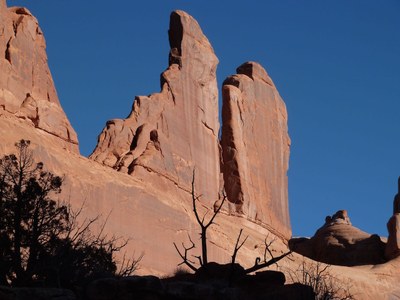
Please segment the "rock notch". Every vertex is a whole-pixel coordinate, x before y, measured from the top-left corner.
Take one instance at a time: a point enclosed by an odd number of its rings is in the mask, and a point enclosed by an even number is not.
[[[108,121],[106,126],[98,138],[98,143],[90,158],[106,165],[144,180],[156,180],[152,173],[167,179],[180,188],[186,190],[190,190],[193,169],[196,168],[196,192],[203,195],[203,199],[213,203],[218,200],[219,186],[219,158],[218,135],[219,128],[218,111],[218,92],[216,78],[216,69],[218,62],[211,45],[202,32],[196,20],[183,11],[176,11],[171,14],[170,22],[169,39],[171,48],[169,56],[169,68],[161,75],[161,92],[147,96],[139,96],[135,98],[132,110],[128,118],[123,120],[119,119]]]
[[[260,64],[253,62],[247,62],[237,68],[237,74],[227,78],[223,84],[222,135],[223,172],[226,192],[229,200],[233,205],[236,213],[243,214],[252,220],[266,225],[272,230],[287,238],[291,237],[291,230],[288,207],[288,183],[287,176],[290,142],[287,126],[287,114],[285,105],[271,79]]]
[[[34,127],[58,138],[58,142],[64,147],[78,153],[78,143],[77,136],[61,107],[47,62],[46,47],[45,39],[36,19],[26,8],[13,7],[7,9],[5,1],[0,0],[0,9],[0,58],[0,115],[10,114],[25,120]]]

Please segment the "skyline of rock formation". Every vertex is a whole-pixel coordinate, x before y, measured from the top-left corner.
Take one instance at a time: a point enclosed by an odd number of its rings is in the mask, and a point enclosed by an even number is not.
[[[0,65],[7,75],[0,75],[0,102],[3,108],[0,112],[0,155],[12,153],[15,142],[22,138],[30,139],[36,161],[43,161],[46,170],[65,178],[59,200],[69,202],[73,208],[83,207],[82,214],[88,218],[101,217],[107,220],[106,230],[111,234],[132,239],[127,248],[128,254],[145,252],[140,269],[141,274],[168,275],[173,273],[180,261],[172,243],[187,243],[189,234],[198,246],[198,225],[193,214],[190,189],[193,168],[196,167],[196,193],[208,192],[201,199],[208,205],[198,205],[199,211],[203,214],[211,207],[223,186],[227,191],[230,200],[217,217],[218,226],[211,227],[208,233],[210,261],[229,262],[240,229],[249,237],[238,255],[238,261],[245,266],[253,266],[256,258],[265,254],[262,247],[267,238],[274,242],[272,252],[276,257],[288,251],[287,243],[290,236],[290,222],[287,209],[287,169],[290,141],[287,134],[286,109],[275,87],[264,69],[256,63],[248,62],[226,81],[224,86],[226,119],[223,124],[223,143],[220,151],[218,133],[219,128],[215,69],[217,60],[209,43],[195,20],[184,12],[179,11],[172,13],[170,66],[163,76],[161,93],[136,97],[130,116],[124,120],[113,120],[106,125],[92,159],[78,155],[76,136],[58,102],[45,55],[44,40],[36,21],[25,8],[6,8],[5,1],[0,1],[0,32],[8,32],[0,37],[0,50],[4,52]],[[387,263],[357,267],[331,266],[332,275],[350,284],[359,299],[377,299],[382,295],[398,297],[399,257]],[[340,223],[347,220],[343,212],[344,218],[339,218],[323,227],[330,237],[330,229],[341,229],[344,234],[364,238],[364,233],[348,231],[350,224]],[[291,254],[292,259],[280,262],[281,270],[296,270],[302,262],[316,263],[296,253]],[[224,181],[220,172],[221,152],[226,154],[223,160]],[[266,118],[257,119],[253,116],[265,112]],[[13,22],[18,22],[17,33],[13,34]],[[193,254],[198,256],[198,249],[193,249]],[[391,235],[396,238],[398,230]]]
[[[170,48],[168,69],[161,74],[161,92],[145,96],[136,96],[132,109],[127,119],[116,119],[108,121],[99,137],[97,145],[90,158],[105,165],[145,181],[153,181],[155,176],[164,177],[183,190],[190,191],[193,171],[196,170],[195,183],[196,195],[202,195],[202,199],[210,206],[219,200],[224,189],[227,194],[229,213],[245,217],[264,226],[283,238],[288,239],[291,235],[289,214],[287,172],[288,168],[290,140],[288,135],[286,107],[271,79],[261,65],[251,62],[243,64],[238,70],[241,74],[232,76],[225,80],[223,88],[222,144],[218,136],[219,129],[218,90],[216,78],[216,69],[218,62],[211,45],[198,24],[193,18],[183,11],[176,11],[171,14],[169,34]],[[240,98],[240,110],[231,109],[236,96]],[[240,94],[233,96],[233,89],[237,89]],[[234,121],[241,117],[242,126]],[[225,93],[229,89],[232,94]]]

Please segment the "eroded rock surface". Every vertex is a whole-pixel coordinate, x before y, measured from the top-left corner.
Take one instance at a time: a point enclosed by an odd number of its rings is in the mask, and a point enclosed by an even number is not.
[[[11,114],[25,120],[34,127],[58,138],[60,145],[78,153],[78,143],[77,136],[61,107],[47,63],[46,46],[45,39],[36,19],[26,8],[15,7],[7,8],[4,0],[2,0],[0,6],[0,114]]]
[[[253,62],[246,62],[237,69],[237,74],[227,78],[223,84],[222,133],[221,143],[223,156],[223,166],[224,184],[228,199],[233,206],[236,213],[245,215],[252,220],[265,224],[273,231],[286,238],[290,238],[291,230],[288,207],[288,185],[287,176],[290,142],[287,126],[287,114],[285,105],[271,79],[260,64]]]
[[[348,266],[378,264],[385,262],[384,254],[385,244],[378,235],[372,235],[352,226],[346,210],[340,210],[332,216],[327,216],[324,224],[315,234],[311,239],[303,238],[299,238],[291,239],[289,243],[290,249],[314,260],[330,264]]]
[[[113,120],[109,122],[92,157],[101,164],[65,150],[66,145],[76,148],[76,144],[59,138],[65,134],[64,114],[50,113],[54,118],[55,128],[61,128],[59,136],[34,126],[36,93],[26,92],[25,79],[13,80],[3,74],[22,76],[5,60],[8,40],[0,49],[1,85],[6,81],[15,83],[10,85],[31,95],[22,99],[12,96],[4,97],[4,91],[14,91],[0,86],[3,110],[0,114],[0,155],[9,154],[14,150],[14,143],[22,138],[30,140],[35,159],[44,162],[46,169],[58,175],[66,175],[60,200],[70,202],[73,208],[79,208],[85,202],[83,217],[93,218],[99,216],[108,220],[105,230],[111,234],[132,239],[126,248],[128,256],[145,252],[138,272],[142,274],[171,275],[181,261],[172,243],[188,243],[188,234],[200,245],[198,237],[199,229],[192,210],[190,193],[182,189],[191,179],[191,169],[195,164],[186,158],[207,150],[196,162],[206,159],[203,171],[198,170],[195,178],[208,180],[214,198],[219,188],[215,182],[218,177],[218,150],[218,141],[216,137],[208,139],[206,133],[195,131],[191,139],[201,139],[192,145],[207,145],[211,149],[193,150],[186,139],[198,128],[184,122],[203,120],[204,128],[210,127],[209,136],[216,135],[218,130],[217,106],[204,101],[208,99],[216,99],[215,71],[216,60],[208,43],[199,32],[197,23],[184,13],[178,11],[171,22],[172,26],[181,38],[171,39],[172,46],[169,69],[164,73],[161,93],[147,97],[138,97],[130,117],[124,120]],[[264,256],[263,246],[265,237],[276,238],[265,226],[261,226],[238,214],[231,216],[224,209],[217,217],[218,226],[211,226],[208,233],[209,247],[209,260],[225,263],[230,261],[238,233],[242,229],[249,237],[238,255],[238,261],[245,266],[253,266],[256,257]],[[367,300],[400,298],[398,283],[400,276],[400,257],[383,264],[353,267],[331,266],[331,274],[335,280],[339,278],[350,285],[355,299]],[[21,33],[27,20],[36,20],[23,8],[19,13],[12,9],[4,10],[6,1],[0,0],[0,41],[4,41],[9,22],[22,16],[25,20],[18,27],[17,32]],[[289,259],[280,261],[279,270],[286,270],[288,275],[307,259],[294,252]],[[277,238],[271,247],[272,254],[277,257],[288,251],[285,239]],[[267,78],[261,69],[254,69],[249,75],[241,74],[253,81],[262,81],[252,86],[261,87]],[[184,104],[193,100],[191,93],[195,93],[204,102],[197,109]],[[325,227],[351,226],[343,213],[341,220]],[[176,291],[187,288],[193,294],[193,285],[183,284],[176,286]],[[32,64],[32,56],[20,56],[25,66]],[[196,50],[197,62],[190,62],[189,55],[193,56],[188,47]],[[171,174],[166,171],[178,162],[176,173]],[[47,82],[46,88],[53,87],[46,74],[42,82]],[[299,290],[293,284],[292,295],[299,295]],[[45,60],[43,56],[35,56],[39,64]],[[202,109],[214,112],[210,115],[201,113]],[[259,291],[265,291],[264,283],[260,282]],[[191,254],[200,255],[198,246]],[[128,176],[130,165],[135,176]],[[121,173],[103,165],[119,168]],[[202,214],[207,210],[204,206],[199,205]],[[129,163],[133,156],[138,158],[135,163]],[[158,173],[152,171],[153,164],[157,167]],[[170,149],[183,147],[175,153]],[[192,150],[191,155],[181,152]],[[179,106],[184,112],[173,109]],[[196,183],[204,189],[205,184]],[[193,80],[185,79],[189,74]],[[272,270],[279,267],[271,265]],[[278,294],[277,299],[284,299]]]
[[[103,164],[132,175],[145,181],[156,180],[156,176],[164,177],[180,188],[186,190],[190,190],[193,169],[196,168],[196,192],[203,195],[203,199],[212,204],[218,200],[219,188],[219,158],[218,135],[219,128],[218,113],[218,92],[216,78],[216,68],[218,61],[209,42],[194,19],[183,11],[176,11],[171,14],[169,36],[171,49],[169,57],[169,67],[161,76],[161,92],[147,96],[140,96],[135,99],[132,110],[127,119],[119,119],[108,121],[98,140],[98,144],[90,158]]]

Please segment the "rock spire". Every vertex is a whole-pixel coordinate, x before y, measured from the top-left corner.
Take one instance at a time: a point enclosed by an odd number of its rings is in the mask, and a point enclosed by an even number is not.
[[[288,186],[287,175],[289,155],[290,140],[288,135],[286,107],[270,77],[260,64],[253,62],[247,62],[237,68],[237,74],[228,77],[223,84],[223,97],[222,118],[223,122],[221,144],[222,148],[224,185],[229,200],[232,204],[236,213],[243,214],[252,220],[265,224],[272,230],[278,232],[287,238],[291,236],[291,230],[288,207]]]
[[[169,56],[169,68],[161,75],[161,92],[148,96],[139,96],[135,98],[132,110],[127,119],[117,119],[109,121],[99,137],[97,145],[90,158],[121,171],[145,180],[157,180],[155,176],[162,177],[182,189],[190,191],[193,169],[196,169],[196,193],[201,194],[204,199],[211,204],[218,200],[219,188],[219,158],[218,135],[219,130],[218,109],[218,92],[216,78],[216,69],[218,62],[211,45],[202,32],[196,20],[183,11],[176,11],[171,14],[169,36],[171,50]]]

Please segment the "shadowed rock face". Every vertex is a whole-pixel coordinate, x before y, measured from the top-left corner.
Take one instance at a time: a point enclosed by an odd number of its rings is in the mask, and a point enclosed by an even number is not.
[[[218,61],[209,42],[202,32],[198,24],[191,16],[181,11],[171,13],[169,36],[171,50],[169,56],[170,67],[161,75],[161,92],[148,96],[140,96],[135,99],[132,110],[128,118],[123,120],[119,119],[109,121],[99,137],[97,145],[90,158],[101,163],[144,180],[157,180],[157,176],[164,177],[180,188],[186,190],[190,190],[193,169],[196,168],[196,192],[203,195],[203,199],[210,203],[218,200],[219,186],[219,158],[218,135],[219,128],[218,113],[218,92],[216,78],[216,68]]]
[[[388,259],[393,259],[400,256],[400,176],[398,179],[398,193],[395,195],[393,203],[393,215],[389,220],[387,224],[388,234],[388,238],[386,247],[385,252],[385,257]]]
[[[384,254],[385,244],[378,235],[372,235],[352,226],[349,218],[345,210],[340,210],[332,216],[327,216],[325,224],[319,229],[311,239],[303,238],[294,238],[289,241],[289,246],[291,250],[318,261],[330,264],[348,266],[375,264],[380,264],[385,262]]]
[[[58,142],[63,147],[78,153],[78,143],[77,136],[61,107],[47,63],[46,46],[43,34],[36,20],[26,8],[7,8],[4,0],[1,0],[0,6],[0,114],[11,114],[25,121],[36,128],[56,137]]]
[[[236,74],[227,78],[223,84],[222,133],[221,144],[222,148],[224,184],[228,199],[233,204],[235,213],[243,214],[252,220],[266,225],[286,238],[290,238],[291,230],[288,208],[288,186],[287,175],[290,143],[287,126],[287,114],[285,105],[271,79],[260,64],[253,62],[247,62],[239,67]]]

